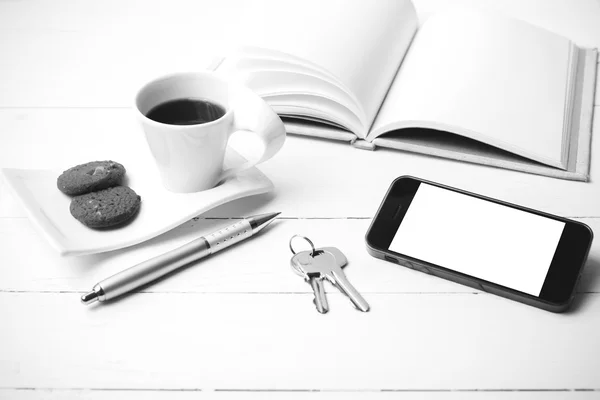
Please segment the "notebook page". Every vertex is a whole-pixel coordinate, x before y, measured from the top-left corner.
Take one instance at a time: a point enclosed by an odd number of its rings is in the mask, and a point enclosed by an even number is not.
[[[458,133],[552,166],[564,167],[563,136],[567,122],[565,110],[569,104],[567,95],[570,77],[573,73],[572,43],[567,39],[517,20],[468,10],[436,15],[425,22],[418,33],[375,122],[369,138],[373,138],[388,130],[406,127],[422,127]]]
[[[257,17],[248,18],[249,25],[245,32],[244,38],[240,38],[242,44],[281,51],[305,59],[322,67],[337,77],[356,97],[363,108],[369,127],[373,120],[417,28],[417,18],[414,8],[409,0],[350,1],[346,0],[307,0],[299,2],[285,2],[273,0],[257,3]]]

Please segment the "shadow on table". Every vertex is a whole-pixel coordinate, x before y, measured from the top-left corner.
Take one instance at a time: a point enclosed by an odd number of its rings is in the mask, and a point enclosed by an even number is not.
[[[589,294],[600,294],[600,259],[592,256],[588,258],[582,275],[576,289],[576,294],[569,312],[574,313],[581,311],[589,303],[590,299]]]

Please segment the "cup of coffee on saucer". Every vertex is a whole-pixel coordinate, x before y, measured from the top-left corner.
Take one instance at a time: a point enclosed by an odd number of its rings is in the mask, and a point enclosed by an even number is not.
[[[202,191],[215,187],[219,182],[269,159],[280,150],[285,140],[285,128],[279,116],[257,95],[245,86],[224,80],[212,71],[168,74],[150,81],[139,90],[135,99],[135,110],[158,168],[163,184],[169,191],[186,193]],[[252,135],[259,146],[255,156],[240,165],[224,168],[223,164],[229,140],[234,133],[238,135]]]

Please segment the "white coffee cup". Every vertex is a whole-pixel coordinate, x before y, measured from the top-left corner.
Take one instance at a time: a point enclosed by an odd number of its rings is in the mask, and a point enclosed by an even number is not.
[[[196,192],[212,188],[225,179],[269,159],[280,150],[285,140],[285,128],[280,118],[262,99],[249,89],[239,84],[229,82],[212,72],[203,72],[177,73],[159,77],[144,85],[139,91],[135,99],[135,110],[144,132],[152,154],[157,164],[163,184],[169,190],[175,192]],[[214,121],[190,125],[174,125],[154,121],[146,116],[155,106],[177,99],[203,99],[222,106],[225,110],[225,114]],[[240,165],[224,169],[223,163],[230,136],[238,130],[253,134],[261,146],[260,154]]]

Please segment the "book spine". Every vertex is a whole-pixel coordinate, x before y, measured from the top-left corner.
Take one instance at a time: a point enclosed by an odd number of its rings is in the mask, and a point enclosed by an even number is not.
[[[377,148],[375,144],[362,139],[355,139],[351,141],[351,145],[356,148],[360,149],[373,151]]]
[[[569,161],[574,160],[574,166],[568,170],[574,169],[578,173],[585,175],[589,179],[591,150],[591,142],[593,133],[592,120],[598,117],[594,115],[594,102],[595,98],[598,53],[597,49],[579,49],[578,55],[580,59],[577,75],[577,82],[575,86],[574,100],[574,104],[571,111],[573,115],[571,119],[571,147],[569,157]]]

